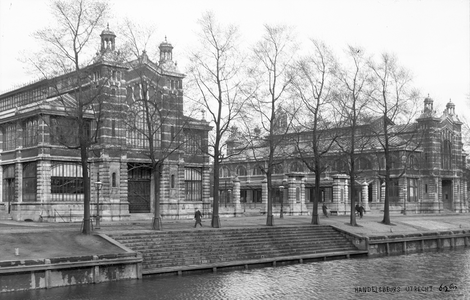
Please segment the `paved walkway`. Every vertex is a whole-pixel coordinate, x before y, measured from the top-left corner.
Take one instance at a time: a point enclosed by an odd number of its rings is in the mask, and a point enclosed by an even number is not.
[[[100,243],[94,235],[87,237],[80,234],[81,228],[81,223],[53,223],[19,222],[8,220],[0,220],[0,260],[25,259],[36,259],[63,256],[71,256],[101,254],[106,251],[107,245]],[[470,230],[470,214],[453,214],[405,215],[391,214],[392,226],[380,223],[383,218],[382,214],[366,213],[362,219],[357,218],[357,226],[349,226],[349,216],[332,216],[328,218],[321,216],[320,223],[326,225],[334,225],[352,233],[367,236],[433,231],[454,230]],[[109,233],[114,231],[141,230],[151,230],[151,220],[138,220],[136,221],[114,222],[102,222],[100,231],[95,229],[94,233]],[[221,228],[249,227],[261,227],[266,226],[266,216],[248,216],[233,218],[221,218]],[[209,230],[211,222],[208,218],[203,220],[203,227],[194,228],[194,220],[189,219],[173,220],[164,219],[162,224],[163,230]],[[286,216],[282,219],[275,215],[274,226],[300,225],[310,224],[312,216]],[[20,256],[15,255],[15,248],[19,248]]]

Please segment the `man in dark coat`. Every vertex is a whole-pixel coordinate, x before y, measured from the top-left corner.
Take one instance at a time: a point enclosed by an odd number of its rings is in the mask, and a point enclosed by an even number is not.
[[[202,213],[196,208],[195,216],[194,217],[196,221],[195,225],[193,226],[196,228],[198,223],[202,228],[201,218],[202,220]]]
[[[322,206],[323,213],[327,218],[329,213],[329,212],[327,207],[324,203]]]

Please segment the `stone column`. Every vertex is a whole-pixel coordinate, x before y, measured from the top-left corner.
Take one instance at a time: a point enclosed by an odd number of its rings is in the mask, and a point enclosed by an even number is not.
[[[289,183],[288,188],[288,195],[289,211],[285,211],[292,215],[300,215],[307,212],[307,208],[305,202],[305,180],[303,174],[287,174]]]
[[[385,200],[385,183],[384,181],[381,185],[380,196],[380,202],[382,202],[382,204]]]
[[[232,196],[234,209],[234,214],[235,216],[240,215],[240,216],[243,215],[243,212],[240,201],[240,181],[237,175],[235,177],[233,180],[233,192]]]
[[[262,209],[264,209],[263,213],[267,213],[268,209],[268,193],[267,180],[265,176],[261,183],[262,191]]]
[[[15,200],[19,203],[23,202],[22,199],[23,199],[22,195],[23,187],[23,167],[21,162],[16,162],[15,167],[15,183],[16,194],[17,196]]]
[[[458,212],[461,213],[462,211],[462,209],[460,199],[460,181],[459,179],[456,179],[452,180],[452,198],[453,202],[454,212]]]
[[[346,182],[347,184],[347,176],[344,174],[337,174],[332,176],[333,178],[333,202],[330,207],[327,207],[331,210],[335,210],[339,212],[345,213],[346,209],[345,209],[348,196],[347,193]]]
[[[408,178],[404,177],[399,180],[399,196],[400,206],[402,206],[402,211],[403,209],[404,214],[406,214],[406,210],[409,210],[410,208],[408,205],[408,184],[407,179]]]
[[[370,209],[368,201],[369,195],[368,190],[368,186],[367,182],[363,182],[362,185],[362,199],[361,199],[363,207],[364,207],[366,211],[369,211]]]
[[[376,179],[375,179],[372,184],[372,203],[377,203],[379,199],[380,184],[380,180]]]

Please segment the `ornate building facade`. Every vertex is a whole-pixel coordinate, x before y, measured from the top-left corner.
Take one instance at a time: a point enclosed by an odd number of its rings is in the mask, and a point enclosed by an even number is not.
[[[455,112],[455,105],[450,101],[441,115],[437,115],[433,108],[433,100],[429,97],[424,100],[424,106],[421,114],[415,122],[406,126],[406,130],[402,130],[403,126],[390,123],[389,128],[403,133],[394,137],[394,141],[406,141],[399,146],[391,148],[391,155],[393,159],[389,192],[390,207],[392,212],[411,213],[468,212],[467,182],[465,178],[465,168],[466,155],[463,150],[461,127],[462,123]],[[234,135],[228,143],[231,154],[240,152],[224,163],[220,175],[222,179],[221,186],[222,201],[228,202],[235,207],[241,207],[244,211],[255,208],[264,213],[267,209],[267,185],[266,178],[262,170],[267,167],[259,156],[256,161],[252,155],[253,149],[241,150],[247,147],[241,144]],[[315,176],[294,152],[292,138],[286,137],[285,147],[280,147],[272,177],[274,212],[278,214],[282,208],[284,213],[300,215],[311,212],[314,196]],[[382,211],[384,209],[385,187],[384,173],[385,163],[384,153],[378,140],[384,138],[376,135],[373,139],[369,137],[356,159],[355,202],[361,204],[368,210]],[[347,173],[347,160],[343,160],[338,150],[333,147],[325,157],[326,170],[322,175],[321,186],[322,196],[319,200],[332,210],[342,214],[349,213],[350,208],[349,193],[349,177]],[[359,136],[371,135],[367,130],[375,124],[364,124],[358,131]],[[308,131],[296,135],[295,139],[300,138],[305,143],[310,142]],[[336,132],[348,132],[349,128],[338,128]],[[256,151],[262,153],[263,146],[261,141]],[[286,153],[286,149],[293,150]]]
[[[153,141],[154,157],[163,161],[160,184],[160,200],[162,216],[169,218],[192,217],[195,207],[209,202],[209,161],[203,150],[207,147],[208,132],[210,128],[206,121],[185,116],[183,112],[183,86],[184,74],[180,73],[172,56],[172,45],[165,40],[160,45],[160,61],[152,62],[144,52],[137,60],[124,61],[115,44],[116,35],[108,28],[101,33],[101,51],[96,55],[94,63],[82,69],[80,74],[86,74],[85,79],[76,84],[77,72],[71,72],[19,88],[0,95],[1,150],[0,155],[0,211],[16,220],[39,220],[57,222],[82,221],[84,192],[80,152],[72,147],[66,147],[66,142],[80,130],[72,127],[65,130],[63,124],[73,125],[75,116],[70,111],[77,105],[77,96],[92,90],[101,98],[98,116],[96,103],[88,106],[83,115],[88,122],[84,129],[90,136],[96,131],[95,142],[88,147],[91,194],[91,212],[95,215],[98,202],[103,220],[119,220],[128,219],[135,214],[151,215],[154,210],[154,184],[150,164],[149,142]],[[146,132],[146,124],[141,113],[145,100],[152,101],[160,106],[153,111],[160,114],[152,121],[159,124],[151,135]]]

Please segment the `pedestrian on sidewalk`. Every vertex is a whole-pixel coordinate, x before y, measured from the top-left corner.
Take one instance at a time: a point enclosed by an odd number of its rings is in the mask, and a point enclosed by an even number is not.
[[[323,213],[328,219],[328,217],[329,212],[327,206],[323,203],[322,207]]]
[[[360,209],[360,218],[362,219],[364,213],[365,215],[366,211],[362,204],[361,205],[359,209]]]
[[[360,215],[362,219],[362,211],[359,205],[360,204],[356,204],[355,206],[355,210],[356,216]]]
[[[198,223],[202,228],[202,222],[201,224],[202,218],[202,214],[198,209],[197,207],[196,210],[195,215],[194,217],[196,221],[195,225],[193,226],[196,228]]]

